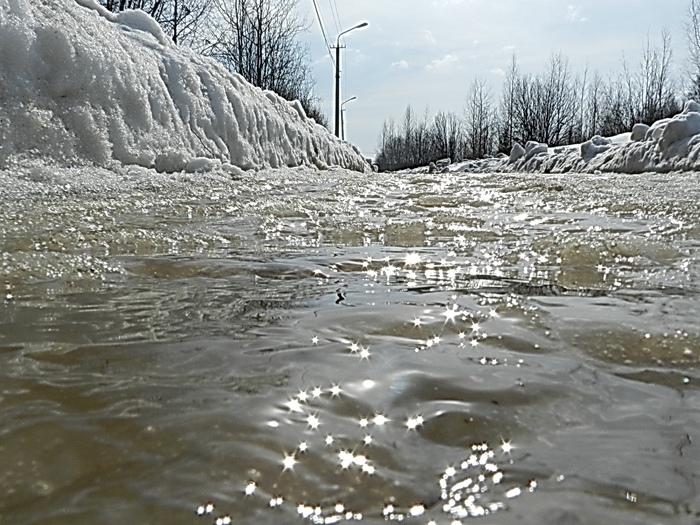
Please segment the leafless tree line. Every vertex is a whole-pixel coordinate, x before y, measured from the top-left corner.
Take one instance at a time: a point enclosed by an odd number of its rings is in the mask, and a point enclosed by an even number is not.
[[[309,116],[327,127],[327,119],[320,108],[319,100],[315,93],[308,49],[299,40],[299,35],[308,30],[309,22],[297,15],[296,6],[299,0],[99,0],[107,9],[114,12],[130,9],[140,9],[152,16],[175,43],[188,46],[201,53],[217,59],[232,72],[236,72],[253,84],[263,89],[274,91],[288,100],[299,100]]]
[[[231,70],[237,72],[253,84],[264,89],[270,90],[289,100],[299,99],[308,114],[320,123],[327,125],[326,119],[319,108],[318,99],[314,94],[314,83],[310,64],[308,48],[299,41],[298,35],[308,30],[309,22],[298,15],[296,10],[297,0],[210,0],[214,12],[203,52],[216,58]]]
[[[515,142],[524,143],[531,140],[557,146],[581,142],[595,135],[610,136],[629,131],[637,121],[648,124],[679,112],[682,97],[672,71],[672,54],[670,33],[663,31],[659,45],[653,45],[648,37],[645,41],[640,62],[635,68],[631,66],[623,55],[620,74],[604,78],[595,71],[592,75],[587,68],[578,73],[574,72],[567,57],[561,54],[553,54],[542,73],[526,74],[520,72],[517,60],[513,57],[505,76],[499,101],[494,98],[492,90],[483,79],[476,79],[468,89],[462,115],[439,113],[431,120],[407,116],[414,111],[409,107],[401,127],[385,121],[380,134],[377,160],[381,168],[394,169],[427,164],[440,158],[475,159],[500,153],[507,153]],[[696,49],[700,60],[700,29]],[[700,79],[700,66],[695,69],[696,78]],[[700,23],[700,6],[695,13]],[[447,130],[444,123],[446,118],[450,123]]]
[[[491,152],[493,140],[491,125],[494,119],[492,94],[484,79],[476,79],[470,89],[463,116],[450,112],[439,111],[432,119],[428,118],[427,110],[422,116],[418,117],[410,104],[406,109],[400,125],[392,119],[384,121],[380,134],[376,161],[382,170],[394,170],[423,165],[445,158],[455,159],[464,157],[479,158]]]

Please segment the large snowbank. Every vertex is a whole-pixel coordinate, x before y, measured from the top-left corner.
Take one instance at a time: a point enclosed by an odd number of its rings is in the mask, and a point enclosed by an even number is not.
[[[219,167],[250,169],[306,165],[322,168],[335,165],[364,172],[366,163],[358,149],[336,138],[306,116],[299,102],[289,102],[272,93],[255,88],[238,75],[231,74],[214,61],[173,45],[154,20],[141,11],[127,11],[115,16],[91,0],[0,0],[0,168],[32,158],[63,164],[136,165],[168,172],[204,170]]]
[[[529,141],[525,146],[515,143],[509,156],[454,163],[443,171],[505,172],[584,173],[611,172],[626,173],[663,172],[700,172],[700,104],[689,100],[681,113],[672,118],[659,121],[650,126],[636,124],[631,132],[610,138],[595,136],[581,145],[550,148],[545,144]]]

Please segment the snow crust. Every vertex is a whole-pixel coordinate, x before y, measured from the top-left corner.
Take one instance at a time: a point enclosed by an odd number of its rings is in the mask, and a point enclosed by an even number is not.
[[[631,132],[611,137],[595,136],[582,144],[553,148],[537,142],[528,142],[524,147],[517,143],[513,145],[510,155],[473,161],[453,163],[444,171],[476,172],[602,173],[607,172],[627,173],[664,172],[691,172],[700,171],[700,103],[691,100],[686,103],[682,112],[672,118],[660,120],[651,126],[636,123]],[[424,167],[416,171],[425,171]]]
[[[270,92],[261,91],[214,61],[172,44],[154,20],[140,10],[111,14],[94,0],[0,0],[0,168],[36,159],[67,165],[93,164],[104,167],[135,165],[164,172],[201,171],[227,167],[232,171],[299,166],[340,167],[360,171],[370,169],[357,148],[338,139],[306,116],[299,101],[289,102]]]

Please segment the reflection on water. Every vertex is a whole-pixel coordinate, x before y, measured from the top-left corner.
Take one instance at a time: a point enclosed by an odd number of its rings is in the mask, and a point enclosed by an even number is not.
[[[0,523],[384,523],[575,523],[695,523],[700,517],[700,396],[698,392],[700,344],[700,183],[695,175],[587,176],[410,174],[361,175],[300,169],[247,175],[239,180],[215,176],[89,173],[78,170],[39,173],[1,173],[0,249]]]

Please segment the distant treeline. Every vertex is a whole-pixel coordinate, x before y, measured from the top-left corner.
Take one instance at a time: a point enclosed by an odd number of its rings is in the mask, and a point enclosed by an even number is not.
[[[630,131],[635,123],[649,124],[680,112],[683,99],[697,95],[700,66],[688,73],[695,86],[682,96],[672,71],[671,35],[665,30],[657,46],[647,38],[639,65],[633,67],[623,57],[621,71],[616,75],[605,78],[587,68],[576,73],[572,69],[568,58],[561,54],[553,54],[544,71],[535,75],[521,73],[514,56],[506,73],[501,95],[497,100],[486,81],[481,78],[474,80],[467,92],[465,105],[461,115],[453,112],[439,112],[432,118],[418,116],[409,104],[400,123],[390,119],[384,122],[379,136],[376,161],[381,170],[393,170],[425,165],[440,159],[476,159],[501,153],[508,153],[515,142],[524,143],[531,140],[554,146],[580,143],[595,135],[610,136]],[[692,0],[691,15],[695,13],[695,22],[700,21],[700,11]],[[697,31],[698,55],[700,59],[700,31]]]

